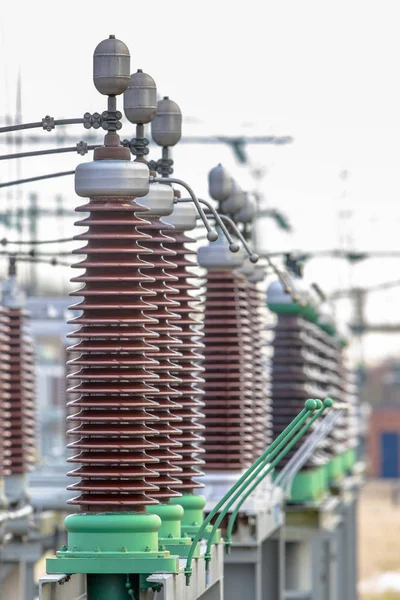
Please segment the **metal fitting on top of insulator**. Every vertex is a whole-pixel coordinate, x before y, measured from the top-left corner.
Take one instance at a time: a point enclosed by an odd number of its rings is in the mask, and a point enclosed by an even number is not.
[[[165,217],[164,216],[162,220],[167,223],[174,226],[177,231],[188,231],[192,230],[196,228],[196,220],[198,214],[195,207],[193,203],[185,203],[179,202],[174,205],[173,213]]]
[[[210,171],[208,175],[209,193],[210,197],[215,200],[219,202],[223,202],[228,199],[232,192],[233,185],[233,181],[231,177],[225,168],[220,164],[220,163]]]
[[[17,283],[16,274],[16,256],[9,256],[9,270],[8,277],[2,284],[1,290],[2,292],[2,305],[8,308],[22,308],[25,303],[25,296],[24,292],[20,289]]]
[[[170,215],[174,210],[174,189],[169,185],[155,182],[150,184],[149,192],[144,196],[139,199],[137,203],[142,206],[145,206],[148,210],[144,215],[145,218],[150,217],[164,217]]]
[[[242,247],[240,249],[237,253],[232,253],[223,235],[218,232],[220,234],[217,241],[207,246],[200,247],[198,251],[198,259],[199,265],[209,270],[234,270],[242,266],[245,258],[245,253]]]
[[[182,114],[178,105],[167,96],[157,102],[157,113],[151,123],[151,131],[154,142],[158,145],[164,147],[170,147],[175,145],[180,141],[182,133]]]
[[[130,53],[128,47],[121,41],[116,39],[114,35],[110,35],[109,38],[104,40],[98,44],[94,52],[93,59],[93,79],[95,87],[101,94],[109,96],[121,95],[127,88],[130,82]]]
[[[138,124],[143,124],[151,122],[155,117],[157,110],[157,89],[154,79],[139,68],[138,71],[130,76],[130,81],[128,86],[124,93],[124,112],[126,117],[131,123]]]
[[[256,213],[257,206],[256,201],[253,194],[246,192],[242,192],[243,203],[240,209],[234,213],[234,220],[244,223],[248,223],[254,220]],[[229,200],[221,207],[225,210],[227,203]]]
[[[227,214],[235,215],[235,221],[237,221],[237,214],[245,208],[246,204],[246,193],[242,189],[237,182],[231,179],[231,191],[227,199],[220,204],[221,212]]]
[[[238,271],[244,275],[245,275],[249,282],[253,283],[257,283],[263,281],[265,277],[265,273],[266,265],[257,265],[253,263],[248,260],[246,260],[243,265]]]
[[[75,171],[75,191],[77,195],[85,198],[92,197],[142,197],[149,193],[149,178],[150,174],[149,169],[145,163],[139,162],[132,162],[128,160],[108,160],[104,159],[78,165]]]

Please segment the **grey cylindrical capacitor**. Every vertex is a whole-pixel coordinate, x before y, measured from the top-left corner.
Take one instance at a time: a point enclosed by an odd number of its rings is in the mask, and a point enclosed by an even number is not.
[[[235,181],[231,179],[231,192],[228,197],[221,205],[221,212],[228,214],[234,214],[240,211],[245,207],[246,203],[246,193],[242,189]]]
[[[232,179],[224,167],[220,163],[209,172],[208,178],[209,186],[209,193],[212,199],[221,202],[225,201],[230,196],[232,189]]]
[[[130,82],[130,55],[128,47],[121,41],[111,34],[109,38],[99,43],[94,52],[93,59],[93,79],[95,87],[101,94],[112,96],[118,95],[124,92],[127,88]]]
[[[235,216],[235,221],[238,221],[246,223],[251,222],[255,218],[257,206],[254,196],[247,192],[245,195],[245,201],[243,207],[239,211],[235,213],[234,218]]]
[[[182,131],[182,115],[178,105],[167,97],[165,97],[157,103],[157,113],[151,124],[151,131],[154,142],[160,146],[167,147],[174,146],[181,139]]]
[[[149,123],[155,117],[157,109],[157,92],[155,80],[149,75],[139,70],[131,75],[129,85],[124,94],[124,110],[126,118],[132,123],[139,124]]]

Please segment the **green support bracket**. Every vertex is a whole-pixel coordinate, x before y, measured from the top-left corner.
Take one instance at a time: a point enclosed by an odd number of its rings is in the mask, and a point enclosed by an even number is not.
[[[223,497],[210,512],[197,532],[193,540],[193,547],[190,551],[187,560],[185,569],[186,581],[186,585],[190,585],[190,579],[192,572],[191,563],[194,553],[194,549],[199,540],[203,537],[203,533],[205,529],[210,523],[213,518],[236,491],[240,487],[244,484],[258,466],[263,463],[266,458],[292,430],[295,431],[301,426],[308,417],[317,407],[317,401],[310,399],[305,402],[305,407],[301,412],[285,429],[276,439],[253,464],[239,479],[235,484]],[[205,558],[209,561],[210,557],[206,554]],[[212,546],[209,541],[208,547]],[[217,529],[214,524],[213,529]]]
[[[226,538],[226,547],[228,554],[231,546],[231,539],[233,527],[242,505],[251,494],[264,479],[277,465],[300,439],[304,436],[315,421],[321,416],[325,409],[332,406],[333,402],[330,398],[326,398],[323,404],[319,400],[318,411],[302,428],[285,447],[289,436],[287,436],[255,471],[250,481],[245,485],[245,489],[238,491],[225,507],[220,516],[219,519],[223,518],[229,509],[238,498],[240,498],[229,520]],[[274,461],[270,462],[273,457]],[[243,496],[239,496],[244,492]],[[249,488],[249,483],[252,483]]]

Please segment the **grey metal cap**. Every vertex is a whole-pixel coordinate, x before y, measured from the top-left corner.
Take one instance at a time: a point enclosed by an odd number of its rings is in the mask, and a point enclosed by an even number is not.
[[[267,304],[293,304],[294,301],[291,295],[285,291],[283,285],[279,279],[277,279],[270,284],[267,289]]]
[[[139,124],[149,123],[155,117],[157,109],[157,91],[154,79],[149,75],[139,70],[130,76],[130,82],[128,87],[124,93],[124,110],[126,118],[132,123]]]
[[[226,240],[221,231],[218,231],[219,235],[218,240],[206,246],[200,247],[198,251],[198,261],[199,265],[209,270],[235,270],[242,266],[245,258],[245,253],[242,247],[240,249],[237,253],[232,253]]]
[[[245,206],[246,202],[246,194],[238,184],[231,178],[231,192],[228,197],[221,205],[221,212],[228,214],[233,214],[237,213],[242,210]]]
[[[246,258],[243,265],[238,271],[244,274],[251,283],[256,283],[264,280],[266,268],[265,265],[261,265],[252,263]]]
[[[137,203],[149,209],[144,216],[164,216],[171,215],[174,209],[174,191],[171,185],[163,184],[155,182],[150,184],[150,188],[148,194],[139,199]]]
[[[99,43],[94,52],[93,59],[93,80],[96,88],[102,95],[118,95],[124,92],[128,87],[130,80],[130,55],[128,47],[121,41],[110,35],[109,38]]]
[[[251,222],[255,218],[257,206],[256,201],[253,195],[248,192],[244,193],[244,203],[241,209],[234,213],[235,217],[235,220],[246,223]]]
[[[174,205],[172,214],[169,215],[162,218],[162,221],[169,224],[174,226],[177,231],[189,231],[195,229],[196,225],[197,213],[195,206],[191,203],[187,202],[179,202]]]
[[[83,163],[77,166],[75,173],[75,190],[78,196],[87,198],[94,197],[144,197],[149,191],[149,169],[145,163],[120,160],[98,160],[88,163]]]
[[[167,147],[174,146],[181,139],[182,131],[182,116],[181,111],[178,105],[167,97],[165,97],[157,103],[157,113],[151,124],[151,131],[154,142],[160,146]]]
[[[217,201],[222,202],[228,198],[232,191],[232,185],[233,181],[231,177],[224,167],[220,163],[209,172],[208,178],[209,188],[209,194],[211,198]]]

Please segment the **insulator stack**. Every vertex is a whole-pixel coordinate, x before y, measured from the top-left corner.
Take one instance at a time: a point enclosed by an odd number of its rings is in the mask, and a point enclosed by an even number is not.
[[[149,216],[150,224],[144,224],[139,228],[152,236],[144,245],[151,250],[153,267],[148,269],[147,274],[155,279],[151,286],[156,295],[150,299],[159,309],[148,313],[158,319],[158,323],[148,327],[159,336],[153,342],[156,351],[149,351],[146,355],[157,360],[159,364],[151,368],[159,378],[156,382],[158,390],[157,394],[149,394],[149,398],[157,402],[157,407],[150,410],[159,420],[152,424],[160,433],[151,440],[158,445],[156,450],[149,450],[148,454],[158,459],[157,471],[160,475],[156,482],[160,489],[153,493],[153,497],[165,502],[170,498],[180,496],[179,490],[182,484],[180,480],[181,444],[179,437],[182,433],[180,429],[181,416],[179,414],[182,408],[180,401],[181,391],[180,366],[176,362],[182,355],[175,348],[179,349],[180,343],[176,336],[181,330],[170,321],[179,319],[179,315],[174,312],[180,304],[170,297],[179,293],[174,284],[179,280],[174,273],[176,269],[175,258],[176,253],[171,249],[166,249],[165,245],[174,241],[162,232],[171,229],[170,225],[163,223],[158,219]]]
[[[324,395],[333,398],[335,402],[332,410],[336,411],[341,410],[345,413],[335,424],[325,439],[324,448],[325,453],[329,456],[335,456],[341,453],[346,449],[347,443],[347,434],[346,430],[347,418],[346,380],[347,378],[342,366],[341,350],[338,343],[337,339],[322,329],[318,328],[317,334],[322,346],[320,354],[321,362],[321,371],[325,378],[323,383]]]
[[[204,365],[205,391],[205,458],[207,471],[239,471],[251,465],[253,456],[253,437],[254,433],[252,369],[249,365],[252,358],[252,333],[247,304],[247,283],[244,276],[231,270],[209,270],[207,274],[204,327],[205,359]]]
[[[22,474],[32,470],[35,461],[36,443],[36,434],[35,425],[36,421],[35,402],[35,364],[33,344],[32,339],[25,334],[24,323],[27,314],[21,308],[7,308],[10,327],[10,385],[11,439],[11,455],[10,474]]]
[[[261,311],[262,303],[264,299],[264,295],[258,290],[256,283],[249,281],[247,284],[248,312],[250,321],[252,340],[252,365],[253,369],[252,378],[253,408],[254,441],[253,446],[253,460],[257,459],[267,447],[271,440],[271,408],[269,398],[269,386],[265,353],[266,346],[264,333],[266,324]]]
[[[179,449],[179,453],[183,459],[178,462],[182,470],[178,478],[182,481],[178,489],[187,493],[204,486],[195,479],[202,475],[201,468],[204,462],[200,457],[205,450],[201,447],[204,439],[202,433],[204,429],[202,409],[204,405],[202,398],[204,392],[201,388],[204,381],[201,376],[204,369],[201,365],[203,358],[202,351],[204,346],[200,341],[203,334],[199,329],[199,320],[195,317],[201,313],[201,304],[196,295],[199,291],[199,285],[193,282],[199,279],[199,275],[191,269],[196,265],[189,257],[196,254],[195,250],[190,250],[185,246],[196,241],[182,232],[172,230],[167,233],[173,241],[163,245],[174,250],[176,254],[173,260],[177,267],[173,274],[178,278],[172,286],[179,291],[173,298],[180,303],[174,311],[180,318],[171,318],[169,322],[179,326],[179,330],[173,336],[179,340],[178,348],[181,355],[174,361],[180,368],[179,376],[181,379],[179,403],[182,407],[175,412],[181,419],[179,425],[180,433],[176,438],[182,445]]]
[[[83,301],[73,306],[73,310],[83,312],[71,321],[80,328],[69,336],[81,340],[72,347],[72,352],[80,352],[79,357],[71,360],[70,364],[80,369],[68,378],[75,384],[70,391],[81,395],[68,404],[79,411],[68,419],[75,426],[70,433],[81,438],[68,446],[79,453],[67,460],[81,465],[68,475],[82,479],[68,488],[81,493],[69,503],[80,505],[83,511],[145,511],[145,506],[159,503],[152,493],[157,492],[157,475],[158,459],[149,453],[158,448],[152,441],[159,432],[148,425],[155,422],[155,415],[148,411],[157,408],[157,403],[149,398],[155,396],[158,389],[151,385],[155,379],[152,369],[158,364],[146,354],[157,350],[150,342],[156,337],[151,328],[157,321],[147,313],[153,306],[151,300],[155,293],[145,287],[154,280],[141,271],[155,266],[144,259],[151,259],[153,250],[145,247],[151,237],[139,229],[145,223],[135,212],[143,210],[132,199],[104,198],[97,192],[98,196],[76,210],[89,213],[89,217],[76,224],[89,229],[74,239],[88,242],[85,247],[73,252],[87,255],[75,268],[85,269],[84,274],[73,278],[72,282],[83,283],[83,287],[72,294],[83,297]],[[103,170],[103,163],[110,163],[117,173],[122,172],[122,161],[102,161],[80,166],[90,167],[92,171]],[[141,168],[126,161],[126,169]],[[161,417],[157,426],[162,427],[165,422]],[[82,182],[86,171],[82,170]]]
[[[1,425],[0,448],[0,477],[10,473],[11,459],[11,420],[10,387],[10,340],[9,319],[6,308],[0,307],[0,350],[2,359],[0,365],[0,421]]]
[[[327,347],[320,339],[320,331],[318,326],[300,317],[288,315],[279,314],[274,332],[272,367],[272,395],[273,437],[277,437],[297,414],[302,410],[305,401],[309,398],[325,398],[328,380],[323,369],[331,368],[332,364],[326,358]],[[321,449],[314,453],[306,464],[305,468],[326,463],[327,456]],[[284,466],[303,442],[299,441],[291,450],[280,463],[280,467]]]

